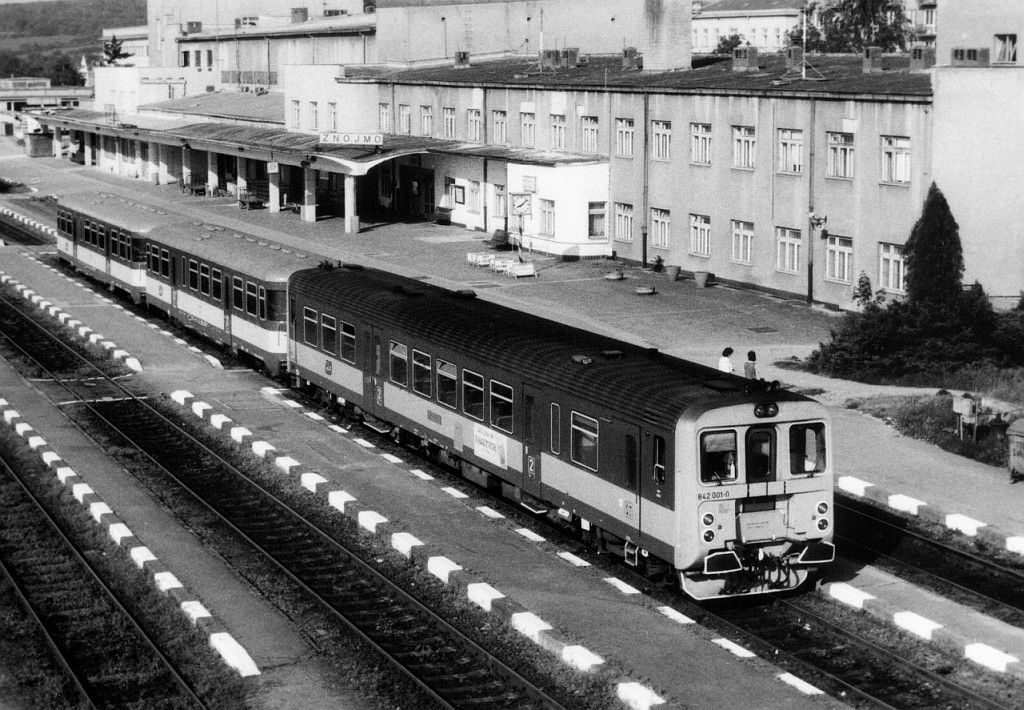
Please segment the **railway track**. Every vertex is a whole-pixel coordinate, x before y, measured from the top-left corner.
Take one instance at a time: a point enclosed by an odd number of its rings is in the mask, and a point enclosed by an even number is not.
[[[155,465],[294,581],[303,591],[379,653],[380,657],[442,706],[484,708],[558,708],[559,703],[363,561],[354,552],[196,440],[126,388],[94,368],[88,377],[104,379],[104,387],[120,391],[120,397],[79,397],[67,407],[82,407],[107,426],[111,434],[142,453]],[[6,299],[0,299],[0,320],[17,334],[17,346],[8,338],[8,346],[16,349],[49,379],[75,391],[69,377],[49,370],[70,370],[69,348]],[[78,378],[89,368],[83,358],[81,368],[72,368]]]
[[[7,243],[35,246],[55,243],[55,239],[42,234],[37,230],[7,215],[0,214],[0,241]]]
[[[0,458],[0,562],[0,569],[9,580],[19,601],[35,624],[56,661],[68,677],[68,697],[78,696],[87,707],[118,708],[139,707],[198,708],[207,707],[131,612],[124,605],[87,558],[87,554],[64,531],[39,498],[4,459]]]

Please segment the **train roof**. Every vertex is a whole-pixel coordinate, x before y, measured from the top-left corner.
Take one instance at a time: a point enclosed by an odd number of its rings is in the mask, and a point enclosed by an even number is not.
[[[183,214],[157,206],[112,193],[100,191],[92,191],[63,195],[58,200],[59,205],[98,220],[114,224],[127,231],[137,234],[146,234],[156,227],[188,219]]]
[[[338,302],[373,322],[394,325],[423,338],[438,339],[477,359],[523,374],[526,379],[563,389],[596,402],[612,402],[636,416],[669,428],[687,410],[759,400],[787,401],[808,400],[803,396],[783,391],[769,391],[764,385],[702,365],[476,298],[472,292],[451,291],[386,272],[344,265],[334,269],[314,268],[293,273],[289,289],[300,301],[303,295],[323,304]]]
[[[250,275],[261,281],[285,283],[293,271],[314,266],[322,260],[323,256],[268,240],[237,232],[218,225],[195,220],[188,220],[165,225],[153,229],[147,236],[150,241],[185,253],[234,273]]]

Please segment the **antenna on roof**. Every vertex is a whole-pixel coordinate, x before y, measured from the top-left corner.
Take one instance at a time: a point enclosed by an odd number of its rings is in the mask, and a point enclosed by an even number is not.
[[[800,61],[792,66],[782,75],[778,81],[779,83],[791,81],[795,81],[798,68],[800,80],[821,81],[828,80],[818,70],[807,61],[807,21],[808,7],[806,4],[801,9],[801,23],[802,37]],[[813,76],[808,77],[807,72],[808,68],[813,72]]]

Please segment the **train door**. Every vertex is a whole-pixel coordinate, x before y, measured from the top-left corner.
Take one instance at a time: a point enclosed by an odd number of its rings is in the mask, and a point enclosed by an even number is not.
[[[538,498],[542,497],[541,486],[542,482],[541,457],[544,448],[545,434],[548,427],[547,407],[540,388],[528,383],[524,383],[523,390],[524,413],[523,436],[523,471],[520,486],[523,491]]]
[[[366,409],[376,416],[381,416],[384,409],[384,384],[386,380],[386,355],[385,348],[387,343],[381,331],[373,326],[366,330],[366,340],[369,344],[368,366],[364,368],[364,390],[367,394]]]
[[[618,518],[627,526],[626,535],[628,539],[624,551],[625,560],[630,564],[636,564],[638,551],[641,544],[640,532],[641,524],[641,495],[642,477],[640,473],[640,454],[641,430],[638,426],[621,422],[608,422],[609,438],[601,432],[602,444],[600,448],[601,456],[607,460],[614,482],[621,492],[618,502]],[[600,462],[600,469],[605,470],[605,462]],[[603,426],[609,420],[601,420]],[[604,441],[609,442],[606,447]]]

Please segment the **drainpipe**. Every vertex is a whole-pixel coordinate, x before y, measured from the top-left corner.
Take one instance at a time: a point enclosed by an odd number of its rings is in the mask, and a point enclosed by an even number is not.
[[[647,239],[648,229],[647,225],[649,192],[649,174],[650,156],[648,143],[649,139],[649,94],[645,92],[643,96],[643,157],[642,205],[641,224],[641,234],[642,238],[641,247],[642,267],[646,268],[648,264],[647,259],[648,248]]]
[[[806,300],[808,304],[813,303],[814,295],[814,260],[815,244],[814,235],[816,223],[814,217],[815,209],[814,176],[816,135],[815,130],[816,102],[812,99],[810,103],[810,121],[808,163],[808,223],[807,276],[807,293]]]

